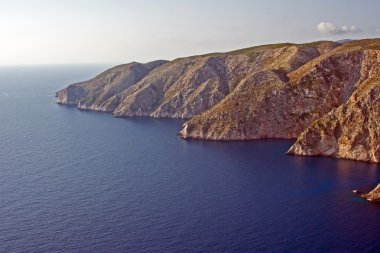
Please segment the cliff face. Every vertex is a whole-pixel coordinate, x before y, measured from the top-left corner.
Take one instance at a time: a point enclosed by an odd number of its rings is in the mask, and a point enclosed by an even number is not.
[[[236,88],[226,99],[210,110],[194,118],[186,123],[181,133],[181,137],[188,138],[218,140],[240,140],[270,138],[297,138],[302,131],[312,122],[321,117],[344,101],[358,78],[355,67],[360,64],[362,57],[360,52],[327,56],[323,55],[298,69],[287,73],[281,78],[276,70],[262,70],[253,74]]]
[[[296,142],[289,151],[290,154],[305,155],[319,155],[373,162],[380,162],[380,63],[380,50],[367,50],[362,53],[362,64],[358,67],[360,79],[353,85],[355,90],[347,101],[340,106],[314,122],[302,133]]]
[[[266,69],[274,71],[268,74],[279,80],[284,77],[284,73],[299,66],[320,55],[317,46],[299,46],[287,45],[274,45],[254,48],[222,54],[215,54],[178,59],[164,66],[145,78],[132,88],[121,94],[121,102],[114,112],[115,116],[121,117],[138,116],[148,116],[164,118],[191,118],[207,110],[221,101],[244,83],[250,82],[256,73],[262,72]],[[325,42],[329,45],[334,46],[332,43]]]
[[[225,67],[231,65],[236,71],[240,71],[241,66],[230,61],[224,57],[192,57],[190,58],[178,59],[159,69],[145,78],[135,86],[121,94],[120,95],[122,101],[116,109],[113,114],[119,117],[144,116],[171,118],[189,118],[206,110],[213,105],[217,103],[229,93],[230,89],[228,85],[229,74]],[[241,59],[242,63],[247,59]]]
[[[188,119],[180,133],[181,137],[187,139],[228,140],[246,140],[266,138],[299,138],[294,146],[289,150],[289,154],[306,155],[323,155],[375,162],[379,162],[379,131],[377,123],[380,119],[379,114],[379,91],[380,39],[353,41],[342,44],[331,42],[319,42],[304,44],[277,44],[244,49],[230,52],[180,58],[170,62],[159,61],[146,64],[133,63],[119,66],[109,70],[89,81],[71,85],[67,88],[57,92],[57,103],[74,104],[79,108],[111,112],[118,117],[148,116],[162,118],[184,118]]]
[[[132,63],[113,68],[88,81],[71,85],[67,88],[57,92],[57,103],[77,105],[81,109],[88,109],[112,112],[115,117],[149,116],[163,118],[190,118],[203,112],[217,104],[242,83],[249,83],[255,74],[267,71],[267,75],[280,79],[287,79],[286,73],[300,66],[339,45],[330,41],[303,45],[283,44],[256,47],[225,53],[218,53],[177,59],[163,65],[162,61],[146,64]]]
[[[138,82],[150,72],[156,68],[166,63],[166,61],[156,61],[145,64],[133,63],[118,66],[106,71],[103,73],[88,81],[73,84],[62,90],[56,93],[57,103],[61,104],[76,105],[81,109],[87,109],[101,111],[112,112],[116,107],[118,103],[112,97],[129,88]]]

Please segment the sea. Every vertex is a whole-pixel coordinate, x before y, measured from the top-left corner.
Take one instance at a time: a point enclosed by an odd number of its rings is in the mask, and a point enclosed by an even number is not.
[[[54,93],[72,83],[89,79],[109,67],[105,65],[52,65],[28,66],[0,66],[0,252],[243,252],[380,252],[380,204],[367,202],[351,191],[357,189],[368,191],[380,182],[380,166],[367,163],[318,157],[294,157],[285,154],[294,141],[272,140],[237,142],[185,141],[176,136],[184,122],[180,120],[141,118],[120,119],[106,113],[81,111],[74,107],[56,105]]]

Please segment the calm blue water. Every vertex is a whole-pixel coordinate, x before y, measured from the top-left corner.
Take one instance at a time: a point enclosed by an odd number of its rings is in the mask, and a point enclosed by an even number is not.
[[[0,73],[0,252],[285,252],[319,252],[323,251],[350,252],[378,251],[380,244],[380,205],[367,203],[351,193],[352,189],[368,189],[380,181],[379,166],[363,163],[322,158],[299,158],[283,155],[292,143],[287,141],[265,141],[240,143],[188,142],[175,137],[183,122],[172,120],[137,119],[116,119],[105,113],[85,112],[55,104],[54,92],[72,82],[86,79],[106,68],[105,66],[42,66],[38,67],[1,67]]]

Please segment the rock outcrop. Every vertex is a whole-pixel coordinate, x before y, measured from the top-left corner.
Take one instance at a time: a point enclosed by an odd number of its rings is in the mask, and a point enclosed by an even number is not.
[[[353,85],[354,90],[347,101],[310,125],[299,137],[297,141],[290,149],[288,153],[300,155],[327,156],[380,163],[380,50],[365,50],[361,55],[361,64],[357,66],[359,75],[359,79]]]
[[[279,80],[287,79],[286,73],[300,66],[339,45],[333,42],[320,42],[302,45],[288,44],[278,44],[249,48],[226,53],[218,53],[177,59],[151,70],[136,72],[144,65],[137,63],[123,65],[107,71],[89,81],[71,85],[67,88],[57,92],[57,103],[77,105],[81,109],[88,109],[112,112],[114,116],[121,117],[146,116],[161,118],[191,118],[202,113],[217,104],[242,83],[248,84],[253,75],[261,72]],[[113,77],[117,74],[118,78]]]
[[[368,200],[369,201],[380,201],[380,184],[378,184],[376,188],[370,192],[366,194],[361,195],[361,197],[362,197]]]
[[[300,66],[312,59],[320,55],[320,51],[324,51],[337,45],[331,42],[323,42],[309,45],[295,45],[289,44],[271,45],[246,49],[232,52],[190,57],[176,60],[164,66],[148,76],[132,88],[120,95],[122,101],[113,114],[119,117],[142,116],[149,116],[163,118],[191,118],[204,112],[220,102],[227,96],[242,88],[246,84],[250,84],[253,79],[266,79],[259,76],[269,76],[273,81],[277,81],[282,84],[287,72]]]
[[[89,81],[71,85],[56,94],[58,103],[76,105],[81,109],[87,109],[111,112],[117,117],[147,116],[161,118],[181,118],[188,119],[179,135],[185,139],[226,140],[247,140],[267,138],[275,138],[298,139],[289,151],[289,154],[304,155],[322,155],[374,162],[380,162],[379,119],[380,39],[372,39],[340,43],[324,41],[304,44],[278,44],[255,47],[224,53],[219,53],[181,58],[169,62],[159,61],[146,64],[134,63],[119,66],[109,70]]]
[[[73,84],[62,90],[56,93],[57,103],[71,105],[77,105],[79,109],[86,109],[99,111],[112,112],[118,104],[114,96],[120,93],[134,85],[154,69],[168,62],[166,61],[156,61],[145,64],[137,63],[135,62],[114,67],[104,72],[92,79],[88,81]]]
[[[243,140],[269,138],[297,138],[301,132],[315,120],[321,117],[340,104],[345,98],[346,94],[351,92],[353,83],[359,78],[355,74],[356,66],[360,64],[361,58],[360,53],[349,54],[334,54],[327,56],[323,55],[301,67],[295,70],[291,68],[287,71],[283,70],[283,77],[278,76],[278,69],[261,70],[252,74],[233,91],[227,98],[207,112],[195,117],[186,123],[181,133],[182,138],[218,140]]]

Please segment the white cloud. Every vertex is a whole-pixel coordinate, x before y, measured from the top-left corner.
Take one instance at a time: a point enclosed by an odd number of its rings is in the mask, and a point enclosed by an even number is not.
[[[354,25],[349,26],[345,25],[344,25],[340,27],[335,25],[335,24],[327,22],[320,22],[322,23],[318,24],[317,28],[320,33],[332,35],[345,34],[359,33],[363,31],[362,30]]]

